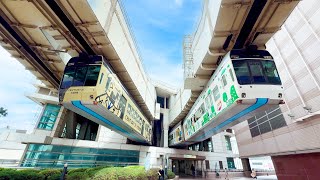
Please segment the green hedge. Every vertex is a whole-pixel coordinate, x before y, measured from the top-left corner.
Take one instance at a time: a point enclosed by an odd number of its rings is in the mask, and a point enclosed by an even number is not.
[[[167,173],[168,179],[174,179],[175,177],[175,173],[171,172],[173,171],[168,170]]]
[[[10,179],[17,180],[38,180],[45,179],[45,176],[41,174],[39,174],[39,171],[31,170],[19,170],[21,171],[15,170],[10,169],[0,170],[0,180],[12,180]]]
[[[128,166],[126,167],[105,167],[87,168],[69,169],[66,178],[71,180],[75,179],[80,180],[86,180],[90,179],[101,180],[158,180],[158,173],[159,169],[155,168],[146,171],[143,166]],[[22,170],[8,169],[0,168],[0,180],[12,180],[10,179],[19,180],[59,180],[63,169],[53,169],[33,170],[35,169]],[[175,174],[168,170],[168,178],[174,178]]]

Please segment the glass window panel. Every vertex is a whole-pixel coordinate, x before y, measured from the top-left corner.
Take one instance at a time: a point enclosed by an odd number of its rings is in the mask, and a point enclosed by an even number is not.
[[[85,86],[96,86],[100,71],[101,66],[91,65],[92,66],[88,66],[88,70],[85,83]]]
[[[83,66],[85,67],[77,67],[75,76],[73,82],[73,86],[83,86],[85,81],[87,70],[87,66]]]
[[[252,83],[255,84],[262,84],[260,83],[265,84],[266,82],[266,77],[265,79],[264,75],[261,65],[260,61],[248,61],[248,62],[250,68],[252,79]]]
[[[126,98],[123,96],[121,96],[119,103],[120,110],[121,112],[120,117],[122,120],[124,115],[127,102]]]
[[[225,139],[227,150],[232,150],[231,141],[230,140],[230,136],[225,136]]]
[[[41,117],[38,125],[37,128],[41,129],[52,130],[54,126],[54,124],[59,113],[61,107],[57,105],[49,104],[47,104],[45,109]]]
[[[255,127],[250,129],[250,130],[252,137],[256,137],[256,136],[260,135],[260,130],[259,132],[258,126]]]
[[[269,119],[270,119],[280,114],[282,114],[281,109],[280,108],[276,110],[269,114],[268,115]]]
[[[248,124],[251,124],[252,123],[256,120],[254,116],[248,119]]]
[[[257,118],[255,119],[260,119],[262,117],[266,115],[266,112],[261,112],[263,113],[258,113],[255,117]]]
[[[234,60],[232,61],[234,68],[238,83],[242,85],[247,84],[251,84],[251,81],[249,69],[247,65],[247,62],[244,60]]]
[[[268,114],[275,110],[279,108],[279,106],[278,106],[271,108],[266,111],[267,113]]]
[[[224,87],[227,85],[226,76],[227,75],[223,75],[222,78],[222,83]]]
[[[265,116],[263,117],[258,120],[257,119],[258,124],[260,124],[265,122],[269,119],[267,118],[269,117]]]
[[[161,108],[164,108],[164,98],[162,97],[157,96],[157,103],[159,103]]]
[[[65,70],[61,86],[62,90],[63,89],[70,87],[72,84],[75,73],[75,67],[66,67]]]
[[[280,115],[279,115],[271,119],[270,118],[270,123],[273,130],[286,126],[287,126],[286,122],[282,114]]]
[[[259,125],[260,133],[263,134],[271,131],[271,127],[268,121],[264,123]]]
[[[139,163],[139,151],[126,150],[104,149],[87,148],[66,146],[41,145],[30,144],[28,150],[44,150],[44,152],[38,152],[30,151],[26,152],[24,157],[22,166],[27,167],[52,167],[56,168],[63,167],[64,163],[68,160],[68,167],[92,167],[97,165],[96,163],[98,160],[100,165],[110,164],[107,162],[111,162],[111,164],[125,166],[131,163]],[[78,153],[82,152],[82,154],[77,154],[63,153],[63,151]],[[105,153],[100,155],[96,155],[97,151],[98,153]],[[48,160],[50,162],[44,162]]]
[[[99,83],[100,85],[102,81],[104,76],[104,73],[101,73],[101,75]]]
[[[113,78],[109,77],[108,78],[106,86],[106,90],[108,90],[109,87],[112,79]]]
[[[265,61],[261,61],[263,66],[263,69],[268,80],[269,84],[274,84],[281,85],[281,81],[278,73],[274,61],[270,61],[266,60]]]
[[[218,87],[219,86],[215,86],[214,90],[213,88],[213,94],[215,102],[216,101],[220,98],[220,95]]]
[[[249,124],[249,128],[251,128],[257,125],[257,122],[252,122],[254,123]]]
[[[54,124],[44,123],[39,123],[37,128],[42,129],[48,130],[52,130],[54,126]]]
[[[229,72],[230,76],[232,80],[233,82],[234,80],[234,76],[231,68],[230,67]]]
[[[90,153],[90,148],[75,147],[74,147],[71,152],[72,153]]]

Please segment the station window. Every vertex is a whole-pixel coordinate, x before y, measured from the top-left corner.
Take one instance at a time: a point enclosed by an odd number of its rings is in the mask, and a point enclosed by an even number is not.
[[[273,108],[261,113],[257,114],[257,115],[252,117],[247,120],[249,127],[252,138],[260,135],[274,130],[282,127],[287,126],[286,122],[280,109],[280,107],[275,107],[277,108]]]
[[[225,136],[226,147],[228,151],[229,149],[231,152],[232,148],[230,138],[230,136]]]
[[[227,161],[228,169],[236,169],[234,161],[235,160],[231,157],[227,157]]]
[[[37,127],[39,129],[52,130],[53,128],[58,115],[61,107],[57,105],[49,104],[47,104],[44,110]]]
[[[157,97],[157,103],[161,104],[160,105],[160,108],[165,108],[165,98],[158,96]]]
[[[62,168],[67,161],[68,167],[73,168],[89,167],[102,166],[116,166],[139,165],[139,151],[130,150],[110,149],[89,148],[83,147],[65,146],[53,145],[33,144],[29,144],[23,159],[21,166],[24,167],[29,167],[52,168]]]

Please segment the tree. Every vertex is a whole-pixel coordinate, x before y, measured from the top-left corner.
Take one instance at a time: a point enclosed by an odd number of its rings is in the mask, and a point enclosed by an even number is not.
[[[0,107],[0,117],[4,117],[8,115],[7,110],[7,109],[2,108],[4,107]]]

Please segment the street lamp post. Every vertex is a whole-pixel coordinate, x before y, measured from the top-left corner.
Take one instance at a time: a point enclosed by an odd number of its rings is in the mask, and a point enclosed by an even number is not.
[[[66,163],[65,162],[64,166],[60,179],[61,180],[65,180],[66,179],[67,169],[68,164]]]

